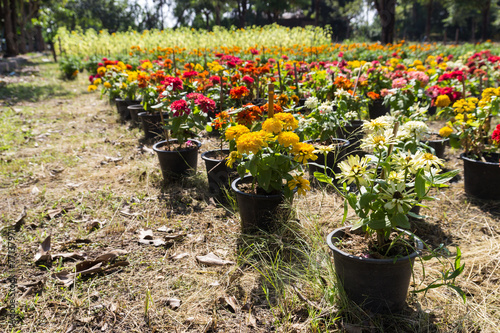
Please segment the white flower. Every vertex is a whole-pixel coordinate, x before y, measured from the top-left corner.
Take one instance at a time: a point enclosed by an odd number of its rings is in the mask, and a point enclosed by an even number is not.
[[[385,200],[384,208],[388,210],[395,210],[399,213],[403,214],[408,212],[416,201],[407,195],[406,191],[406,184],[403,182],[396,183],[390,182],[386,188],[382,188],[380,195],[381,199]]]
[[[320,105],[318,109],[320,112],[321,113],[329,113],[333,112],[333,106],[331,102],[329,101],[325,101]]]
[[[345,97],[351,97],[351,94],[347,91],[342,88],[340,88],[336,90],[334,94],[335,96],[340,98],[340,97],[344,96]]]
[[[341,161],[338,165],[341,171],[340,176],[343,181],[347,181],[347,184],[350,184],[355,181],[358,185],[367,185],[370,171],[366,170],[370,159],[365,156],[361,158],[357,155],[349,155],[346,160]]]
[[[441,166],[445,166],[443,160],[428,152],[420,151],[419,151],[412,157],[415,161],[415,163],[426,170],[430,170],[431,168],[435,168],[439,170]]]
[[[376,133],[372,133],[362,140],[361,147],[369,149],[378,150],[384,149],[389,147],[389,145],[397,143],[392,132],[392,128],[383,132]]]
[[[317,98],[313,96],[308,98],[307,99],[304,104],[305,107],[311,110],[316,108],[318,106],[319,102]]]
[[[357,112],[353,111],[350,111],[346,112],[344,116],[346,120],[353,120],[358,116]]]
[[[384,132],[392,127],[392,122],[391,122],[386,119],[382,117],[377,118],[363,124],[363,128],[365,132],[365,133],[374,134],[380,134]]]
[[[406,134],[408,137],[413,138],[416,140],[421,140],[428,133],[429,129],[427,125],[424,122],[420,121],[408,121],[402,125],[400,129],[402,133],[401,135]],[[398,133],[398,137],[400,136]]]

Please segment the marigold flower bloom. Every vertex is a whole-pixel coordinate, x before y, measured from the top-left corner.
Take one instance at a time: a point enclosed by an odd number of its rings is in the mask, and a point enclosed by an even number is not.
[[[97,88],[97,86],[92,84],[90,85],[89,85],[87,90],[90,92],[95,91]]]
[[[231,151],[229,155],[226,159],[226,166],[230,167],[228,168],[233,168],[234,163],[243,156],[237,151]]]
[[[285,130],[292,130],[292,131],[298,128],[298,122],[292,114],[283,112],[281,113],[275,113],[274,117],[282,122],[284,131]]]
[[[106,81],[103,85],[104,85],[104,87],[108,89],[112,87],[111,83],[110,83]]]

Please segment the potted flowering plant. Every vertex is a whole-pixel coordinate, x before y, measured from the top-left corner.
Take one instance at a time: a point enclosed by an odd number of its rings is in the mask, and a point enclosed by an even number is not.
[[[388,68],[381,66],[380,62],[375,60],[371,63],[367,63],[362,67],[362,71],[366,70],[366,74],[361,75],[358,84],[361,90],[366,96],[365,101],[368,105],[369,114],[372,119],[389,112],[389,106],[384,101],[387,89],[391,88],[391,81],[386,69]]]
[[[431,187],[443,187],[459,170],[440,175],[440,166],[444,163],[430,153],[420,150],[413,153],[397,147],[397,136],[398,122],[394,130],[372,125],[372,130],[363,141],[362,147],[371,150],[373,154],[360,157],[353,154],[339,164],[340,172],[334,177],[344,185],[341,189],[327,173],[315,172],[315,178],[332,186],[345,198],[344,222],[346,220],[349,207],[353,210],[356,216],[353,226],[337,229],[328,235],[327,241],[334,254],[336,271],[347,295],[355,302],[375,312],[400,311],[405,303],[414,260],[418,255],[419,240],[412,234],[403,230],[411,228],[408,216],[420,217],[410,211],[415,206],[423,206],[422,201],[434,199],[429,194]],[[350,244],[359,244],[352,248]],[[348,188],[354,185],[355,190]]]
[[[492,116],[497,116],[500,103],[500,88],[488,88],[483,91],[481,100],[472,97],[456,101],[453,105],[454,117],[449,120],[446,126],[439,131],[449,135],[451,146],[455,148],[462,148],[463,152],[460,156],[464,163],[464,188],[466,193],[475,197],[483,199],[500,199],[500,193],[498,190],[500,183],[499,161],[498,146],[489,134]]]
[[[192,96],[191,94],[183,95],[182,93],[179,99],[171,86],[167,86],[161,102],[157,105],[152,107],[156,109],[165,109],[168,113],[168,118],[163,119],[163,128],[166,140],[156,143],[153,147],[159,157],[161,168],[164,178],[175,177],[197,170],[198,150],[202,143],[191,138],[198,136],[198,132],[204,130],[207,123],[207,111],[215,109],[215,102],[206,96],[199,94]]]
[[[304,167],[308,161],[316,159],[313,146],[300,140],[299,136],[293,132],[298,126],[298,122],[290,113],[278,113],[273,115],[271,110],[267,119],[261,123],[256,123],[250,128],[239,124],[229,127],[225,134],[226,138],[234,148],[227,159],[227,165],[231,167],[233,163],[237,163],[237,170],[240,177],[232,182],[232,188],[236,194],[243,230],[250,230],[256,228],[269,230],[272,226],[271,221],[275,220],[278,207],[286,200],[291,201],[295,192],[303,195],[310,189],[309,181],[304,178]]]

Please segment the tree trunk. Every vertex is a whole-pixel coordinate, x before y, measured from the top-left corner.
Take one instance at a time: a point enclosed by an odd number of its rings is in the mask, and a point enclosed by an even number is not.
[[[455,40],[455,44],[458,44],[459,34],[459,27],[456,27]]]
[[[244,28],[246,24],[246,22],[247,0],[239,0],[238,3],[238,12],[239,18],[240,28]]]
[[[14,23],[12,20],[13,15],[12,14],[12,4],[14,3],[15,8],[15,4],[13,0],[9,1],[10,0],[2,0],[3,4],[4,24],[4,31],[6,42],[6,51],[5,56],[9,57],[10,56],[15,56],[19,54],[19,51],[17,45],[17,37],[15,33],[15,28]]]
[[[475,37],[476,25],[476,21],[474,17],[472,17],[471,28],[472,32],[471,30],[471,40],[472,44],[475,44],[476,40]]]
[[[221,14],[220,16],[221,6],[220,1],[216,1],[215,10],[215,24],[218,26],[222,25],[221,24]]]
[[[486,1],[485,5],[482,9],[482,22],[481,35],[482,33],[481,39],[484,41],[488,39],[489,37],[489,33],[488,29],[490,21],[490,15],[491,1],[489,0],[487,1]]]
[[[431,25],[431,21],[433,9],[433,0],[429,0],[426,7],[427,7],[427,11],[426,26],[425,31],[428,43],[430,41]]]
[[[315,26],[318,26],[319,24],[319,0],[315,0]]]
[[[40,26],[36,26],[35,29],[35,49],[36,51],[41,52],[45,50],[45,44],[42,32],[42,27]]]
[[[395,12],[396,0],[375,0],[375,7],[380,18],[381,23],[382,27],[381,34],[381,40],[383,44],[394,43]]]

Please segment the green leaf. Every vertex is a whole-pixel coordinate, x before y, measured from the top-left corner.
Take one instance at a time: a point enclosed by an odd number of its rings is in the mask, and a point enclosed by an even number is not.
[[[346,220],[348,212],[348,207],[349,207],[347,199],[346,201],[345,199],[343,204],[344,208],[344,212],[343,215],[342,224],[344,224]]]
[[[406,214],[398,213],[400,214],[396,214],[390,218],[392,225],[395,226],[400,227],[405,229],[409,229],[411,226],[409,222],[409,220]]]
[[[426,182],[423,176],[422,175],[422,170],[421,170],[417,173],[415,181],[415,193],[417,194],[418,198],[420,198],[424,197],[426,193],[425,190],[425,186]]]
[[[271,179],[272,171],[271,169],[264,169],[266,170],[261,170],[261,171],[257,177],[258,183],[259,181],[259,186],[263,188],[264,190],[269,191],[270,183]]]
[[[210,125],[206,125],[205,130],[209,133],[213,131],[212,126]]]
[[[377,195],[378,194],[367,192],[366,192],[362,194],[359,201],[360,208],[364,209],[368,207],[373,200],[376,199]]]
[[[325,183],[329,183],[327,184],[333,185],[331,177],[330,177],[325,174],[321,172],[315,171],[314,173],[314,177],[319,181]]]

